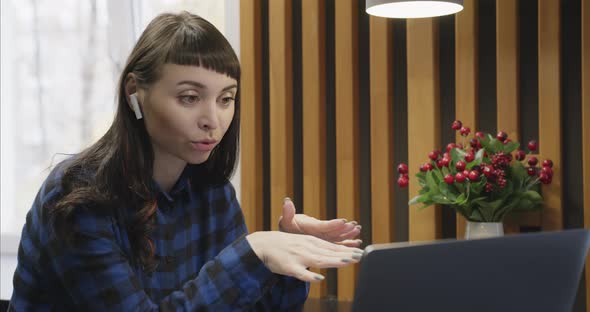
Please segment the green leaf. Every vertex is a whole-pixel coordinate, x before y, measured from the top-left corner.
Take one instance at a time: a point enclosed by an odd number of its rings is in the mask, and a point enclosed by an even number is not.
[[[464,150],[457,148],[453,148],[451,151],[451,155],[452,163],[455,164],[460,160],[464,159],[465,155],[467,154]]]
[[[458,192],[462,194],[465,193],[466,189],[464,184],[462,183],[455,182],[454,186],[457,188]]]
[[[438,193],[438,184],[435,179],[434,177],[434,173],[432,173],[436,171],[432,170],[434,171],[428,171],[426,175],[426,183],[431,192]]]
[[[432,201],[436,202],[434,203],[445,205],[452,204],[453,202],[441,194],[435,194],[431,196]]]
[[[504,145],[504,153],[511,153],[517,149],[519,148],[520,144],[516,142],[509,142],[509,143]]]
[[[518,205],[520,201],[519,196],[515,196],[514,193],[510,198],[505,201],[503,206],[494,213],[494,221],[502,221],[505,216],[509,213]]]
[[[481,138],[480,141],[484,149],[488,150],[490,142],[493,138],[490,133],[486,135],[484,135],[484,138]]]
[[[500,151],[503,151],[504,149],[504,144],[498,140],[496,139],[492,139],[490,142],[489,146],[490,148],[491,154],[494,154]]]
[[[475,183],[471,183],[471,192],[475,194],[475,195],[479,195],[482,191],[487,181],[485,177],[483,175],[481,178],[480,176],[480,181]]]
[[[430,172],[433,172],[433,176],[435,179],[436,183],[437,183],[444,180],[443,176],[440,169],[436,168],[438,169],[436,169]]]
[[[482,216],[480,212],[476,209],[474,209],[469,217],[469,220],[478,222],[482,222],[484,221]]]
[[[451,201],[455,201],[457,196],[454,193],[455,188],[451,185],[449,185],[444,182],[440,182],[439,185],[439,189],[442,195],[444,196]]]
[[[467,196],[463,193],[461,193],[455,200],[455,204],[458,205],[464,205],[467,201]]]
[[[542,202],[543,200],[541,196],[538,192],[531,190],[522,193],[521,198],[527,200],[528,200],[534,203],[537,202]]]
[[[411,199],[408,203],[408,205],[413,205],[419,202],[420,198],[422,198],[422,195],[418,195]]]
[[[515,188],[520,189],[524,187],[524,182],[528,179],[528,175],[526,169],[521,162],[518,161],[514,161],[510,167],[509,166],[508,175],[510,176]]]
[[[442,170],[443,176],[446,176],[448,174],[453,174],[453,172],[447,167],[443,167]],[[450,166],[451,168],[454,168],[454,165],[451,167],[451,164]],[[444,181],[444,178],[443,179]]]

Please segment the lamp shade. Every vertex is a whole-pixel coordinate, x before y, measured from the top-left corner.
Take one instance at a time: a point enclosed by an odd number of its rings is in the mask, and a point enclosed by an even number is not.
[[[463,9],[463,0],[366,0],[366,12],[371,15],[383,17],[396,18],[419,18],[441,16],[457,13]]]

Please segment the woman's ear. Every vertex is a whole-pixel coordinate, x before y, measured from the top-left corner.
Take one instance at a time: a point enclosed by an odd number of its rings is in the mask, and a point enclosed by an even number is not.
[[[135,115],[138,120],[143,118],[138,92],[140,91],[137,85],[136,77],[133,73],[129,73],[126,78],[125,87],[125,93],[127,97],[127,102],[130,108],[134,111]]]

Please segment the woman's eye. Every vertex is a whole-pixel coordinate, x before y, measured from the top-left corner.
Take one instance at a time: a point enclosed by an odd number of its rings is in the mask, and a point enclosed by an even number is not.
[[[199,97],[197,96],[192,95],[188,95],[186,96],[182,96],[181,95],[180,100],[183,104],[190,105],[197,103],[199,101]]]
[[[233,103],[235,99],[232,97],[225,97],[223,98],[222,99],[222,104],[226,106],[228,106],[232,103]]]

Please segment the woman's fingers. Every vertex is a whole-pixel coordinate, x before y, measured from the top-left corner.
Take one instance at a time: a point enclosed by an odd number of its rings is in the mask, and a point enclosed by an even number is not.
[[[340,245],[341,245],[349,247],[357,247],[361,246],[362,242],[362,240],[358,239],[348,239],[337,242],[334,243]]]
[[[296,278],[302,281],[307,282],[320,282],[324,280],[326,278],[322,275],[308,270],[306,268],[301,266],[301,267],[296,268],[292,274],[291,275]]]
[[[361,259],[363,251],[361,249],[344,245],[335,244],[310,235],[300,235],[274,231],[272,232],[256,232],[248,235],[247,239],[253,250],[260,259],[264,261],[265,265],[274,273],[292,276],[305,281],[320,281],[321,277],[316,274],[305,269],[310,267],[322,269],[325,268],[338,268],[356,263]]]
[[[329,250],[324,249],[312,246],[306,250],[306,254],[303,257],[307,260],[306,265],[309,267],[324,269],[322,268],[337,268],[346,266],[350,264],[359,262],[363,253],[347,251],[343,252],[336,252]]]

